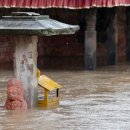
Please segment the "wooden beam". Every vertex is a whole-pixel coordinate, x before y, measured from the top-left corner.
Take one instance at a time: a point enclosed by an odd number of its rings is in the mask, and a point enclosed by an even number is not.
[[[16,78],[22,81],[24,87],[25,93],[25,98],[27,102],[29,108],[36,106],[37,102],[37,92],[38,88],[37,75],[37,47],[38,37],[36,36],[15,36],[13,40],[14,40],[15,44],[14,64],[14,72]]]
[[[117,27],[117,16],[116,9],[114,8],[110,9],[108,9],[107,14],[108,18],[108,22],[107,35],[107,43],[106,41],[107,49],[107,64],[109,65],[113,65],[117,63],[117,43],[118,39],[117,38],[118,34]]]
[[[95,70],[96,68],[96,42],[97,44],[96,36],[97,32],[96,34],[96,16],[97,10],[95,9],[89,9],[88,11],[87,9],[86,16],[86,24],[85,39],[85,69],[88,70]]]
[[[44,89],[44,94],[45,106],[49,105],[48,104],[49,98],[49,91],[46,89]]]

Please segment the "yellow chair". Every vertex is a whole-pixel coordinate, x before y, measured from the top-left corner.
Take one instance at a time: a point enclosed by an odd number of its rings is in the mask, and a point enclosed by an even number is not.
[[[59,84],[55,82],[55,81],[44,75],[41,75],[40,77],[40,70],[37,71],[38,81],[38,85],[44,89],[44,93],[43,95],[44,99],[38,100],[38,106],[41,107],[53,107],[59,105],[59,89],[63,87]],[[53,91],[56,90],[56,93],[55,98],[51,98],[50,100],[49,96],[49,92]]]

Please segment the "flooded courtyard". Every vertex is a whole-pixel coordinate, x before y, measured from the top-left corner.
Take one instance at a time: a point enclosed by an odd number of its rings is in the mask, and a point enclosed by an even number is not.
[[[68,71],[42,71],[44,74],[53,79],[62,85],[64,87],[60,91],[60,106],[57,108],[48,109],[48,110],[35,109],[24,111],[7,111],[0,108],[0,130],[130,130],[130,65],[121,65],[119,66],[113,66],[101,68],[98,68],[97,71],[86,71],[82,70]],[[4,84],[8,79],[12,77],[12,71],[1,71],[0,76],[1,85],[0,90],[0,94],[1,104],[2,106],[2,102],[6,97],[6,86]]]

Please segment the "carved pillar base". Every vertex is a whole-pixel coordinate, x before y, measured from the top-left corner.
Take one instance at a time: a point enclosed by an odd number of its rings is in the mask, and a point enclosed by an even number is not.
[[[27,102],[29,108],[36,106],[37,100],[37,93],[38,87],[37,89],[38,84],[37,79],[37,47],[38,37],[36,36],[17,36],[13,39],[15,43],[14,66],[14,70],[16,79],[22,81],[24,87],[25,93],[25,98]]]
[[[85,69],[88,70],[95,70],[96,68],[96,33],[97,35],[96,31],[85,31]]]

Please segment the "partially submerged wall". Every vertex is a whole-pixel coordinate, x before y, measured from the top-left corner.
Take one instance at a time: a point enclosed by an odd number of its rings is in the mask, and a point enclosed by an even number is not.
[[[38,55],[39,53],[38,60],[38,67],[46,69],[48,68],[51,69],[77,69],[84,68],[84,34],[86,23],[85,25],[83,11],[79,10],[78,11],[74,10],[56,9],[48,9],[46,10],[32,10],[30,11],[38,12],[41,14],[48,14],[51,18],[59,20],[59,21],[64,22],[70,24],[76,24],[80,25],[81,28],[76,34],[72,35],[57,36],[45,37],[41,37],[39,38],[38,49]],[[106,30],[101,28],[107,26],[105,18],[106,17],[100,18],[101,15],[98,15],[97,21],[99,25],[100,25],[98,30],[97,28],[97,63],[99,66],[108,64],[106,62],[106,57],[107,53],[106,49],[106,45],[105,43],[107,38],[106,31]],[[125,62],[125,39],[126,23],[125,8],[121,8],[119,9],[118,10],[118,62]],[[11,44],[9,36],[0,36],[0,66],[7,65],[11,66],[12,68],[13,50],[13,44]],[[9,14],[12,10],[5,9],[1,9],[1,13],[0,11],[1,16]],[[103,9],[99,11],[99,13],[103,11]]]

